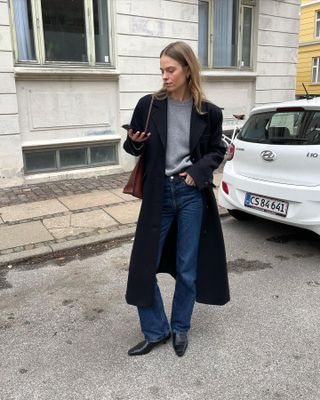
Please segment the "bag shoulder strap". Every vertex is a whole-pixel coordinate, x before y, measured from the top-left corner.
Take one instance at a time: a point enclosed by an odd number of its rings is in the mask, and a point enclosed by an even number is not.
[[[147,133],[149,132],[147,132],[149,125],[149,124],[151,113],[153,103],[154,99],[154,95],[152,95],[148,111],[145,127],[144,132]]]

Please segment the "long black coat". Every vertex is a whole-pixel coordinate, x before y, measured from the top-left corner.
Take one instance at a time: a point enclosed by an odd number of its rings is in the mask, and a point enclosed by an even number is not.
[[[144,143],[142,150],[136,150],[128,136],[124,144],[124,149],[129,153],[136,156],[144,152],[145,166],[143,189],[143,197],[130,263],[126,297],[127,303],[138,306],[151,306],[153,302],[154,282],[155,274],[159,272],[167,272],[176,277],[176,223],[172,224],[165,243],[159,268],[157,268],[157,260],[165,177],[165,163],[167,132],[167,100],[160,100],[154,99],[149,128],[151,135]],[[222,129],[222,114],[221,109],[209,102],[203,102],[202,109],[206,114],[200,115],[193,106],[191,117],[190,132],[190,153],[193,164],[186,171],[194,178],[197,188],[202,192],[204,201],[202,225],[199,249],[197,277],[197,290],[196,301],[201,303],[222,305],[229,301],[229,292],[224,241],[216,202],[212,187],[212,173],[219,165],[223,159],[225,152],[225,148],[221,141]],[[150,102],[151,96],[147,95],[140,99],[134,111],[131,123],[134,130],[143,131]]]

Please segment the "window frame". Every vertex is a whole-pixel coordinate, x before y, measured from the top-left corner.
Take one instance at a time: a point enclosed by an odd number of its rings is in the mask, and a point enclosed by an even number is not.
[[[239,0],[238,9],[238,24],[237,31],[238,29],[237,42],[237,65],[233,66],[214,66],[213,53],[214,55],[214,31],[215,27],[214,24],[215,0],[201,0],[208,2],[209,6],[208,7],[209,11],[208,20],[208,55],[207,66],[201,66],[205,70],[228,70],[253,71],[253,61],[254,41],[254,37],[255,17],[256,19],[255,13],[256,5],[252,5],[250,1],[247,2],[242,0]],[[243,38],[244,8],[248,8],[251,9],[252,22],[251,26],[250,51],[250,66],[242,66],[242,52]]]
[[[200,0],[204,3],[208,3],[208,14],[207,18],[208,30],[207,35],[208,33],[207,41],[208,45],[207,50],[208,57],[206,66],[203,66],[203,68],[211,68],[210,65],[210,60],[212,60],[213,48],[213,32],[214,32],[212,20],[213,15],[212,10],[213,4],[212,0]]]
[[[314,84],[320,84],[320,78],[319,74],[320,70],[320,57],[312,57],[312,61],[311,78],[311,83]],[[316,71],[316,81],[313,80],[313,75],[315,69]]]
[[[320,10],[316,10],[315,13],[315,35],[314,33],[315,38],[320,38]],[[318,30],[318,26],[319,24],[319,28]],[[318,31],[319,29],[319,33]],[[318,36],[317,34],[318,32]]]
[[[253,40],[254,18],[254,6],[244,5],[245,4],[240,4],[240,17],[241,23],[239,24],[241,39],[239,39],[239,48],[238,46],[239,60],[238,58],[240,68],[243,70],[252,70],[253,68],[253,44],[254,44]],[[251,22],[250,43],[250,61],[249,66],[242,66],[243,60],[243,46],[244,24],[244,9],[246,8],[251,9]]]
[[[107,0],[108,26],[108,35],[109,61],[105,63],[100,62],[96,62],[94,28],[94,11],[93,0],[83,0],[84,15],[85,21],[85,28],[87,48],[87,53],[88,61],[83,62],[79,61],[50,61],[46,60],[45,47],[41,0],[30,0],[34,38],[35,56],[35,60],[19,60],[14,10],[13,3],[14,0],[8,0],[12,29],[11,29],[13,40],[13,49],[15,65],[20,66],[56,67],[67,67],[71,66],[93,68],[113,68],[114,52],[112,37],[114,37],[113,22],[111,17],[113,14],[113,0]]]
[[[87,169],[101,167],[105,167],[119,165],[119,154],[118,143],[115,141],[111,141],[109,142],[102,142],[98,143],[92,142],[83,144],[79,143],[66,145],[46,146],[30,147],[24,148],[22,152],[23,156],[23,167],[25,175],[30,175],[43,173],[50,172],[58,172],[71,171],[77,169]],[[55,168],[45,168],[33,170],[28,170],[26,166],[26,154],[32,154],[39,153],[51,150],[54,154],[55,162]],[[79,149],[85,149],[86,164],[77,165],[61,166],[60,155],[60,151],[65,150],[76,150]],[[115,154],[115,162],[92,162],[91,157],[91,149],[100,147],[109,147],[114,148]]]

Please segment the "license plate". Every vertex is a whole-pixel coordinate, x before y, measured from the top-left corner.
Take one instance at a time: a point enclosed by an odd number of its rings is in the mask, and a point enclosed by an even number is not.
[[[287,214],[289,203],[285,201],[278,199],[268,197],[259,195],[252,193],[246,193],[244,205],[247,207],[258,209],[265,212],[274,214],[279,215],[285,217]]]

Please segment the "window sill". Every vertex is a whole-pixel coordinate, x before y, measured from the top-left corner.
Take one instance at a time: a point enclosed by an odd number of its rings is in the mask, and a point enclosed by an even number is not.
[[[96,68],[64,67],[32,66],[14,66],[15,76],[17,80],[46,80],[59,81],[63,80],[70,81],[68,80],[79,81],[118,81],[120,73],[117,69]]]
[[[203,70],[201,74],[203,78],[204,81],[219,81],[227,79],[230,80],[248,81],[252,81],[256,80],[257,76],[256,72],[247,71],[231,70]]]
[[[314,45],[319,45],[320,43],[320,38],[316,38],[313,40],[301,42],[299,42],[299,47],[302,47]]]
[[[96,137],[90,136],[73,138],[63,139],[55,139],[48,141],[49,140],[38,141],[34,141],[22,142],[21,146],[23,150],[56,147],[57,145],[61,146],[79,145],[89,143],[91,144],[103,142],[118,142],[122,139],[117,135],[113,135],[101,136],[103,135]]]

